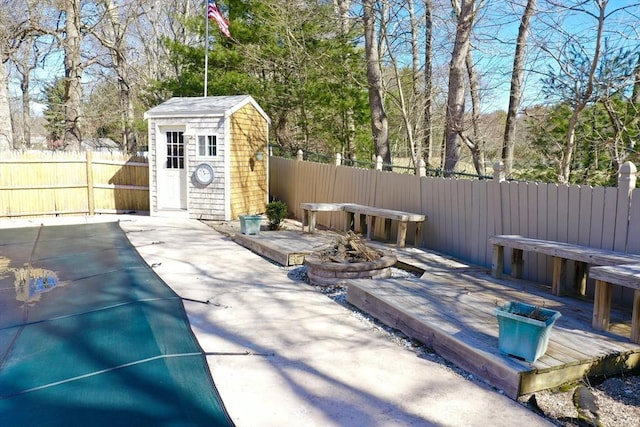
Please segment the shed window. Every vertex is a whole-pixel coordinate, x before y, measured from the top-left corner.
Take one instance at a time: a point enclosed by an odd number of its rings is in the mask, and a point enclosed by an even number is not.
[[[217,139],[216,135],[202,135],[198,137],[198,156],[211,157],[217,155]]]
[[[167,155],[167,169],[184,169],[184,139],[183,132],[179,131],[166,131]]]

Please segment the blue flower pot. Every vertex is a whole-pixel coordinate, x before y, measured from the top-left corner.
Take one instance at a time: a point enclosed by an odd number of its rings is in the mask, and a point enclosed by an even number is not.
[[[499,327],[499,349],[502,353],[518,357],[530,362],[534,362],[546,352],[552,327],[556,320],[561,316],[560,312],[517,302],[510,302],[500,307],[495,310]],[[535,311],[546,319],[540,320],[529,317]]]
[[[241,228],[241,233],[247,235],[255,235],[259,234],[262,218],[260,215],[239,215],[240,222]]]

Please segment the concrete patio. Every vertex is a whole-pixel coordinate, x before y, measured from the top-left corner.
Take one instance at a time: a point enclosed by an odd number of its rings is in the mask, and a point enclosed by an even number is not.
[[[397,344],[344,307],[328,298],[315,288],[289,277],[288,271],[242,247],[199,221],[135,216],[99,216],[83,218],[64,218],[63,222],[118,220],[134,246],[156,273],[182,297],[193,329],[207,357],[213,378],[231,417],[238,426],[426,426],[475,426],[550,425],[547,421],[502,394],[463,377],[426,356],[420,357],[415,352]],[[28,221],[0,221],[0,227],[61,223],[59,219]]]

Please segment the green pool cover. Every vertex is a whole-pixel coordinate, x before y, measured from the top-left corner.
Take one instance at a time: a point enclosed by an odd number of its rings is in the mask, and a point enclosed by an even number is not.
[[[226,426],[233,425],[217,392],[203,353],[190,328],[181,299],[148,267],[130,243],[117,223],[12,229],[0,230],[0,425],[7,426],[148,426]]]

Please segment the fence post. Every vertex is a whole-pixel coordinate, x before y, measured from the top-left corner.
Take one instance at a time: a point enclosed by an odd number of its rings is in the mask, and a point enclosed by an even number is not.
[[[505,181],[504,166],[502,161],[494,163],[493,168],[493,179],[489,183],[489,193],[490,197],[489,202],[489,213],[493,218],[492,222],[494,226],[493,234],[502,234],[503,230],[503,216],[501,198],[501,183]]]
[[[89,215],[93,216],[95,213],[95,206],[94,191],[93,178],[92,155],[92,151],[87,149],[86,154],[86,174],[88,206]]]
[[[637,169],[635,165],[631,162],[627,160],[620,168],[618,175],[618,189],[624,189],[625,193],[630,191],[635,188],[636,184],[636,177]]]
[[[299,161],[303,161],[304,159],[304,154],[302,150],[300,149],[297,151],[296,158]]]
[[[341,153],[336,153],[335,158],[335,164],[336,166],[340,166],[342,163],[342,157]]]
[[[620,166],[618,173],[618,200],[616,224],[623,224],[625,229],[621,229],[616,225],[614,240],[615,249],[627,251],[628,239],[630,226],[629,221],[629,216],[631,205],[632,192],[636,186],[636,178],[637,168],[632,162],[628,161]]]
[[[376,170],[381,171],[382,171],[383,161],[382,157],[379,154],[376,158]]]
[[[426,161],[425,163],[424,159],[420,158],[418,162],[417,173],[418,177],[422,177],[426,176]]]
[[[505,181],[504,166],[503,162],[500,161],[493,164],[493,180],[496,182],[501,182]]]

